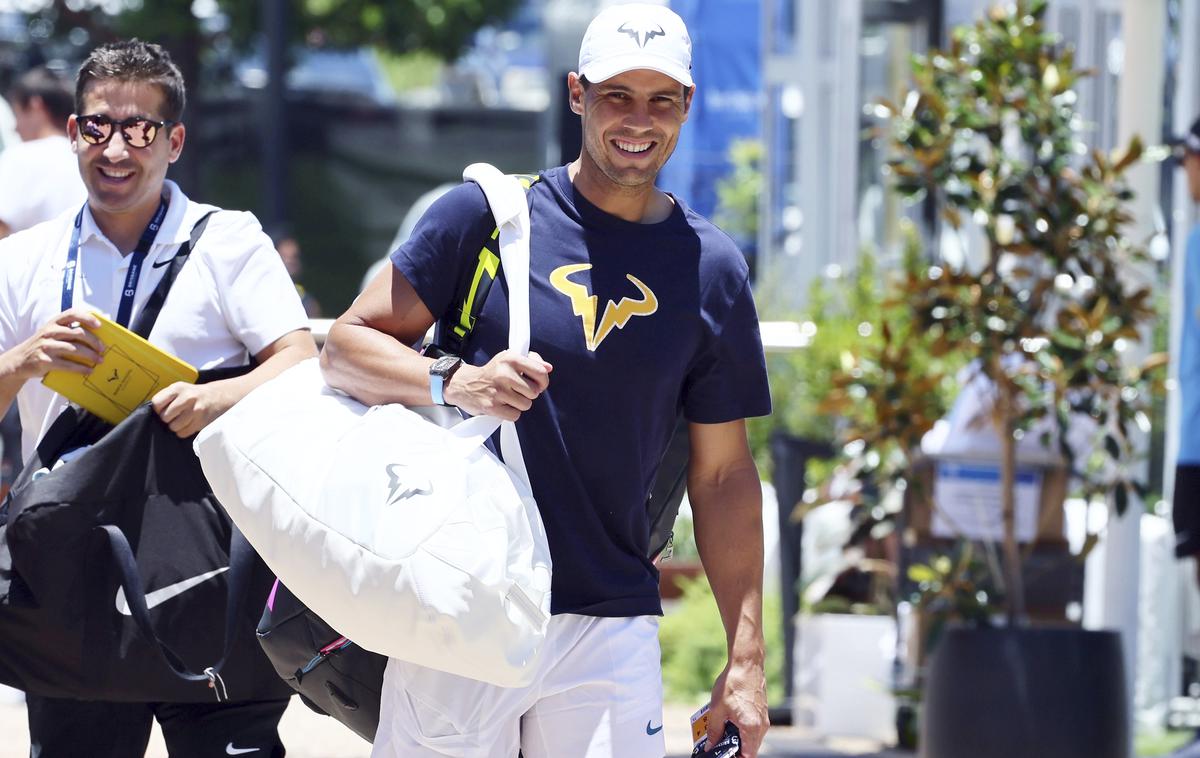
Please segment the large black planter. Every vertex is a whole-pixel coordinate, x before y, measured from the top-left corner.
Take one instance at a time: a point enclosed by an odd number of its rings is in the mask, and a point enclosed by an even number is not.
[[[1129,758],[1130,728],[1122,649],[1119,633],[1072,629],[979,629],[962,628],[948,630],[933,650],[926,684],[922,720],[921,748],[923,758]]]

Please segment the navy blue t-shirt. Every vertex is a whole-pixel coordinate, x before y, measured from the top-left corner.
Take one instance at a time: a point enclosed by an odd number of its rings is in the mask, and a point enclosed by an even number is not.
[[[650,225],[626,222],[598,209],[573,188],[564,166],[546,171],[530,191],[531,237],[530,287],[531,347],[553,366],[547,389],[519,419],[517,427],[534,494],[545,524],[553,562],[552,612],[607,616],[661,614],[656,571],[646,554],[650,534],[645,502],[680,409],[691,422],[720,423],[771,412],[764,357],[745,261],[730,238],[678,200],[668,220]],[[469,182],[439,198],[417,225],[410,239],[392,254],[392,261],[435,316],[449,312],[457,285],[475,267],[483,240],[495,227],[480,187]],[[490,292],[464,352],[467,363],[482,365],[507,346],[508,288],[502,273]]]

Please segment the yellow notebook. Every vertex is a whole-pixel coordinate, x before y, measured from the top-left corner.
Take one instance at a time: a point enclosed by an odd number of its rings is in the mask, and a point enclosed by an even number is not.
[[[138,335],[96,312],[102,326],[95,332],[104,345],[104,352],[100,363],[87,375],[65,371],[50,371],[43,379],[43,384],[108,422],[117,424],[140,405],[150,400],[156,392],[178,381],[193,383],[198,379],[198,372],[194,367],[153,345]]]

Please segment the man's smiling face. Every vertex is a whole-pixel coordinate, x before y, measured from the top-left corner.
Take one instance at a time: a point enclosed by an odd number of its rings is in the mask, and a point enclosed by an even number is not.
[[[93,145],[82,139],[76,115],[68,121],[68,134],[78,158],[81,176],[89,194],[89,203],[95,211],[111,214],[131,213],[158,203],[168,166],[178,158],[184,143],[184,128],[181,123],[159,131],[153,143],[143,148],[135,148],[127,145],[119,129],[114,126],[111,138],[102,145]],[[133,81],[100,80],[89,86],[82,100],[81,115],[104,115],[116,121],[139,116],[162,122],[163,92],[157,84]]]
[[[694,89],[688,88],[665,74],[646,69],[638,69],[619,74],[602,82],[591,83],[585,88],[577,77],[571,76],[569,83],[572,110],[581,116],[584,136],[584,157],[614,184],[629,189],[653,185],[656,176],[675,148],[682,125],[686,121]]]

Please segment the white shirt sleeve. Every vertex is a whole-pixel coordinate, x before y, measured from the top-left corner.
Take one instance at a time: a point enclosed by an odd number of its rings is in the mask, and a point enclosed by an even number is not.
[[[210,226],[219,223],[220,240],[202,240],[200,247],[211,251],[216,264],[213,271],[222,312],[229,330],[253,356],[283,336],[295,330],[308,328],[308,320],[298,293],[269,237],[264,233],[257,219],[249,212],[221,211],[213,218],[205,235],[219,231]]]

